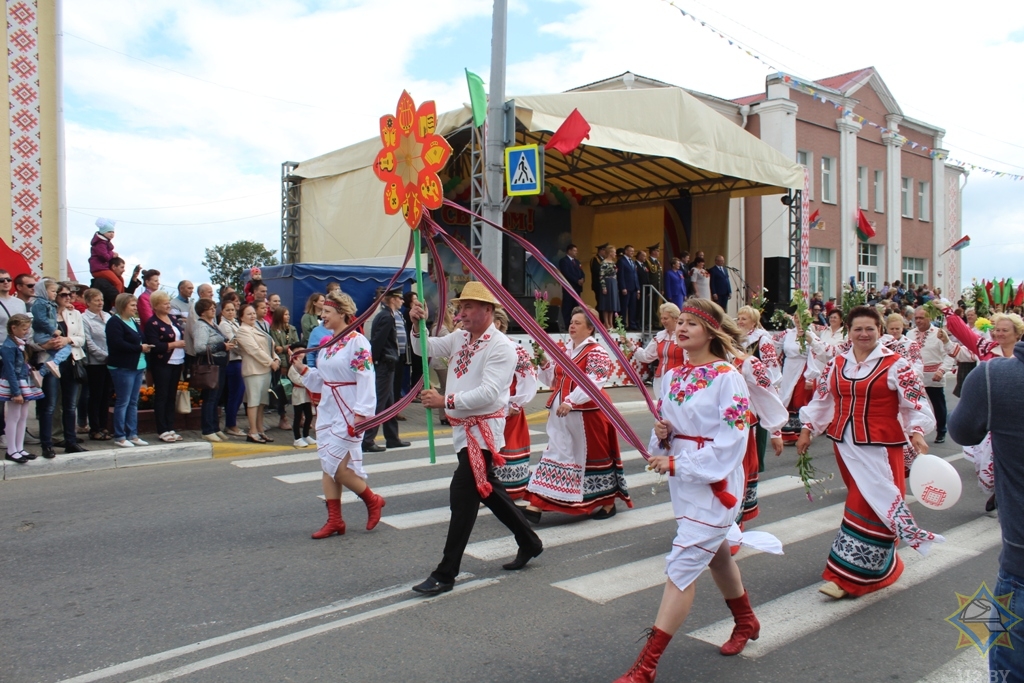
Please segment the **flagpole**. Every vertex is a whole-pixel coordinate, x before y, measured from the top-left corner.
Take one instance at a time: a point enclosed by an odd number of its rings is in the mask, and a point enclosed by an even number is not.
[[[484,200],[481,213],[485,219],[499,225],[503,224],[505,126],[505,91],[507,12],[507,0],[493,0],[491,65],[485,136]],[[491,227],[483,227],[481,234],[481,247],[480,260],[496,279],[502,281],[502,235]]]
[[[424,391],[430,389],[429,371],[428,334],[426,319],[420,319],[418,333],[420,341],[423,387]],[[419,300],[425,307],[426,301],[424,294],[424,290],[421,259],[421,241],[422,230],[417,227],[413,230],[415,243],[414,247],[417,291]],[[430,464],[436,464],[433,426],[433,410],[426,408],[426,422]],[[438,315],[443,310],[444,302],[438,302]]]

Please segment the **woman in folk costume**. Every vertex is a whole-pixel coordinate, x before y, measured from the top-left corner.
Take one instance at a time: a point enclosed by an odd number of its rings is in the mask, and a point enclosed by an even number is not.
[[[505,465],[495,468],[495,475],[512,500],[520,499],[524,496],[530,476],[529,466],[531,453],[530,435],[524,407],[536,396],[538,386],[536,369],[530,356],[521,345],[516,344],[517,359],[511,387],[504,432],[505,442],[499,453],[505,460]],[[494,323],[499,332],[506,334],[509,324],[507,313],[501,309],[494,309]]]
[[[791,443],[796,440],[799,430],[799,410],[811,400],[814,382],[820,371],[820,365],[815,357],[826,354],[826,350],[812,330],[801,330],[799,320],[794,318],[794,327],[772,337],[776,350],[784,359],[781,384],[779,390],[780,399],[787,408],[791,416],[788,424],[783,430],[783,440]]]
[[[323,395],[318,408],[317,431],[317,449],[323,472],[322,483],[329,519],[311,538],[318,539],[326,538],[334,534],[344,535],[346,528],[341,509],[342,485],[361,497],[367,508],[367,530],[373,529],[379,521],[386,500],[371,491],[365,482],[367,475],[363,468],[362,437],[358,424],[374,414],[376,409],[375,373],[369,341],[360,333],[352,331],[340,339],[319,348],[315,368],[307,367],[303,361],[305,354],[296,354],[292,360],[307,391]],[[324,326],[334,334],[343,331],[356,316],[356,306],[350,296],[337,289],[326,295],[322,315]]]
[[[747,446],[744,458],[745,490],[740,513],[737,521],[742,531],[745,522],[755,518],[759,514],[757,490],[759,472],[764,470],[764,456],[769,436],[776,456],[782,455],[783,447],[781,428],[788,422],[789,414],[779,397],[776,386],[780,375],[777,361],[769,334],[756,335],[760,311],[745,305],[739,310],[737,323],[726,317],[722,322],[722,330],[735,339],[737,349],[733,355],[733,363],[740,371],[747,386],[750,401]],[[775,364],[775,373],[762,357]],[[739,545],[732,545],[734,555],[739,549]],[[756,341],[750,343],[752,335]],[[753,328],[755,335],[749,334]]]
[[[562,512],[577,515],[589,515],[594,519],[606,519],[617,514],[616,499],[622,499],[629,508],[633,507],[624,476],[617,435],[610,421],[586,393],[558,366],[545,358],[539,370],[539,381],[553,389],[547,404],[549,415],[547,423],[548,445],[530,481],[524,498],[529,504],[524,514],[529,521],[536,523],[540,521],[542,511]],[[605,349],[594,338],[594,327],[581,308],[576,308],[571,316],[569,328],[570,343],[565,351],[570,359],[559,362],[573,362],[589,376],[595,388],[601,392],[611,373],[612,361]]]
[[[660,330],[644,348],[637,349],[633,354],[631,359],[640,363],[651,363],[657,361],[653,386],[656,399],[661,397],[661,379],[668,371],[682,365],[684,360],[684,355],[682,350],[675,342],[674,334],[680,311],[679,307],[674,303],[664,303],[659,308],[660,322],[664,329]]]
[[[906,323],[902,315],[894,312],[885,318],[886,332],[879,340],[882,345],[909,361],[919,379],[923,382],[924,376],[924,367],[919,344],[905,336]],[[903,445],[905,477],[909,477],[910,469],[918,453],[909,441]],[[852,342],[846,342],[839,352],[845,352],[852,348]]]
[[[846,341],[847,335],[842,312],[839,308],[833,308],[828,312],[827,319],[828,325],[817,332],[817,336],[826,349],[837,347]],[[823,364],[836,354],[833,351],[828,358],[820,359]]]
[[[996,357],[1012,358],[1015,344],[1024,336],[1024,320],[1017,314],[996,313],[989,318],[993,326],[989,333],[991,339],[969,326],[948,308],[945,312],[946,328],[964,348],[954,348],[950,354],[956,361],[966,361],[972,358],[978,359],[982,363]],[[985,505],[986,512],[993,512],[996,508],[993,453],[990,433],[978,446],[967,446],[963,448],[965,457],[973,463],[982,491],[991,495]]]
[[[846,316],[852,348],[829,361],[818,380],[812,401],[800,411],[803,428],[796,448],[801,455],[807,453],[812,435],[824,433],[832,440],[840,473],[848,491],[843,520],[832,546],[823,575],[826,583],[819,591],[838,600],[847,595],[858,597],[893,584],[903,572],[903,563],[895,548],[901,540],[925,556],[933,542],[943,542],[943,537],[918,528],[905,501],[904,446],[908,439],[919,453],[928,453],[923,435],[935,428],[935,420],[922,383],[909,361],[879,343],[882,321],[880,314],[872,307],[856,306]]]
[[[667,579],[659,611],[645,645],[632,668],[615,683],[649,683],[655,679],[657,663],[670,640],[686,619],[695,598],[695,581],[707,567],[713,577],[737,623],[729,640],[720,649],[722,655],[735,655],[743,650],[748,640],[758,638],[760,625],[754,614],[737,565],[730,553],[730,541],[738,541],[770,552],[781,553],[781,544],[769,534],[754,532],[741,533],[735,523],[745,485],[743,463],[748,440],[749,394],[741,372],[728,360],[734,349],[733,340],[721,327],[726,315],[718,305],[706,299],[688,299],[676,327],[677,342],[687,354],[688,362],[664,376],[663,397],[660,402],[661,419],[655,424],[650,450],[666,454],[650,457],[649,468],[669,476],[669,489],[678,529],[666,565]]]

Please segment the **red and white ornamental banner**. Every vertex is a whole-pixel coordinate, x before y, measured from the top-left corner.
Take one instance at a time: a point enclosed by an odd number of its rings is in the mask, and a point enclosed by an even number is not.
[[[9,100],[10,157],[11,165],[10,185],[12,212],[12,249],[23,256],[34,272],[42,272],[42,182],[38,29],[38,0],[7,0],[6,5]]]
[[[800,248],[800,288],[806,300],[810,301],[809,280],[809,219],[810,171],[805,165],[804,170],[804,184],[801,199],[801,225]]]

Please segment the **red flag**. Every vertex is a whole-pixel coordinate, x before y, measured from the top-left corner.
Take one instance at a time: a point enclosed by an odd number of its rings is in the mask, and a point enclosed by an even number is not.
[[[1019,306],[1024,305],[1024,283],[1021,283],[1019,286],[1015,297],[1013,303],[1014,306]]]
[[[862,210],[858,208],[858,214],[857,231],[862,241],[866,241],[876,235],[875,229],[870,223]]]
[[[13,277],[23,274],[33,274],[33,271],[21,253],[15,251],[4,241],[0,239],[0,268],[4,269]]]
[[[591,128],[578,109],[574,109],[559,127],[545,145],[546,150],[554,149],[567,156],[580,145],[584,139],[588,139]]]

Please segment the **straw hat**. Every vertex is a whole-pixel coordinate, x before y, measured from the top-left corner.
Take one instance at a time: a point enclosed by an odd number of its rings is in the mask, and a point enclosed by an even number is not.
[[[491,304],[497,306],[501,304],[488,289],[481,283],[476,280],[467,282],[460,295],[455,301],[466,301],[470,300]]]

